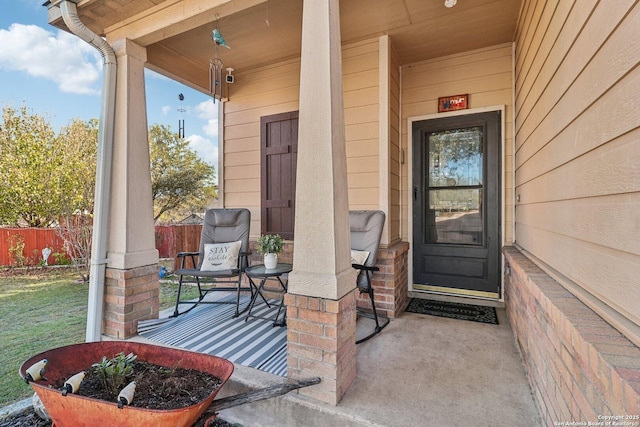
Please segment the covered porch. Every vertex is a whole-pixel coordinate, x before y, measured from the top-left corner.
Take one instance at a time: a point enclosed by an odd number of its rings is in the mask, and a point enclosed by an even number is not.
[[[597,422],[601,416],[640,413],[639,235],[637,218],[640,183],[637,165],[640,124],[638,100],[627,96],[640,82],[640,47],[637,23],[640,11],[637,1],[603,2],[481,0],[477,1],[440,1],[386,0],[375,4],[359,0],[82,1],[58,0],[50,2],[50,23],[66,29],[57,7],[77,8],[82,21],[112,45],[118,80],[109,106],[115,109],[111,187],[99,193],[113,196],[103,213],[112,225],[104,231],[109,246],[93,260],[104,269],[91,277],[104,281],[93,288],[93,336],[131,337],[139,320],[157,317],[157,254],[153,242],[143,70],[147,67],[205,92],[210,91],[208,62],[217,51],[236,78],[219,94],[220,182],[222,207],[246,207],[252,210],[251,239],[270,229],[270,209],[295,209],[295,254],[287,304],[291,320],[303,304],[306,317],[288,329],[288,377],[320,376],[322,383],[302,391],[294,398],[325,413],[350,405],[349,420],[360,419],[366,408],[386,425],[407,400],[425,412],[447,407],[451,414],[432,423],[416,410],[421,423],[450,425],[459,411],[473,408],[464,424],[477,424],[478,412],[491,416],[508,401],[509,391],[493,397],[491,390],[505,385],[501,363],[521,351],[536,403],[547,426],[566,421]],[[426,283],[415,276],[415,250],[422,235],[412,225],[426,213],[415,209],[430,190],[420,171],[428,168],[414,161],[420,152],[411,124],[472,113],[497,112],[494,205],[480,204],[495,226],[492,234],[495,290],[478,296],[504,307],[513,334],[494,328],[476,345],[467,323],[448,331],[444,321],[418,319],[403,312],[410,296]],[[380,209],[388,215],[382,241],[384,283],[375,304],[396,319],[372,341],[355,348],[357,294],[348,258],[349,244],[347,217],[348,209]],[[276,152],[298,156],[294,196],[264,199],[267,155],[265,139],[266,119],[287,114],[291,136]],[[471,109],[440,113],[439,98],[468,93]],[[232,48],[215,50],[210,37],[214,27],[224,34]],[[491,391],[473,388],[485,380],[478,367],[490,367]],[[451,291],[435,285],[425,291],[441,295]],[[485,420],[486,425],[509,424],[501,419]],[[478,403],[477,396],[496,398]]]
[[[478,426],[543,425],[530,388],[519,351],[504,308],[497,307],[499,325],[488,324],[412,313],[402,313],[384,331],[357,347],[357,372],[355,380],[339,404],[334,406],[307,397],[294,391],[286,395],[222,410],[219,416],[227,421],[249,426],[299,425],[310,426],[411,426],[415,425]],[[219,398],[286,382],[288,378],[246,366],[236,362],[234,374],[221,392]],[[247,330],[264,327],[253,320],[245,323],[242,316],[236,320],[229,319],[225,327],[236,330],[230,323]],[[181,336],[183,342],[198,340],[198,331],[191,335],[178,328],[174,331]],[[159,345],[158,341],[148,339],[138,335],[129,339]],[[358,329],[371,327],[364,318],[358,325]],[[208,328],[205,335],[216,334],[214,330]],[[265,322],[267,329],[281,329],[271,327],[270,322]],[[210,305],[203,310],[213,310]],[[170,310],[160,316],[169,315]]]

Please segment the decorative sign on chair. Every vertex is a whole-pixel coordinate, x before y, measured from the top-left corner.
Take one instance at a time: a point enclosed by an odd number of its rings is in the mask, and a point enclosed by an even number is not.
[[[463,95],[459,95],[443,97],[438,98],[438,112],[443,112],[459,110],[465,109],[469,108],[469,97],[468,93]]]

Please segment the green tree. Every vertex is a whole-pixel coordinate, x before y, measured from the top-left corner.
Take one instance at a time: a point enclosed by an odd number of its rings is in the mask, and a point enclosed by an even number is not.
[[[74,261],[81,278],[87,282],[89,278],[94,200],[97,153],[97,144],[99,125],[98,119],[92,119],[87,122],[80,120],[73,120],[69,126],[62,128],[58,136],[59,144],[65,147],[69,154],[66,158],[60,180],[67,182],[71,190],[61,195],[62,203],[62,209],[56,229],[56,233],[63,238],[68,253]]]
[[[98,141],[99,121],[95,118],[86,122],[77,118],[67,126],[62,128],[59,133],[57,139],[58,144],[63,147],[66,153],[59,176],[60,181],[65,183],[65,193],[60,195],[63,214],[76,214],[80,213],[89,214],[93,212]]]
[[[174,220],[205,209],[209,202],[216,197],[215,176],[215,168],[198,157],[196,153],[190,149],[187,141],[171,131],[170,126],[165,126],[154,124],[149,131],[152,189],[155,220]]]
[[[7,107],[3,108],[0,129],[0,151],[2,158],[0,165],[0,223],[8,225],[16,225],[23,224],[36,227],[50,226],[65,212],[86,207],[80,202],[83,198],[84,169],[93,167],[94,161],[89,153],[95,153],[96,138],[83,139],[86,135],[72,147],[68,147],[66,138],[62,135],[57,137],[49,122],[42,117],[29,111],[25,105],[18,109]],[[77,120],[71,127],[83,127],[83,123]]]
[[[95,118],[87,122],[77,119],[72,121],[56,135],[48,121],[23,106],[19,109],[3,107],[0,131],[0,224],[42,227],[57,224],[81,224],[90,226],[94,200],[98,123]],[[215,168],[200,159],[189,147],[188,141],[178,137],[169,127],[155,124],[149,130],[151,162],[151,173],[155,219],[177,219],[202,210],[216,197]]]

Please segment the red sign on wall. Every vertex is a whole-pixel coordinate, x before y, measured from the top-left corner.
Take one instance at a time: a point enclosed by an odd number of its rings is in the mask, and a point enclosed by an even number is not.
[[[443,97],[438,98],[438,112],[443,112],[459,110],[470,108],[469,107],[468,99],[469,97],[468,93],[463,95],[459,95]]]

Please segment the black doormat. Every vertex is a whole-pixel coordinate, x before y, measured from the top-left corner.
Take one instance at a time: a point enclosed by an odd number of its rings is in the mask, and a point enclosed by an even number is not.
[[[498,324],[498,320],[495,308],[487,306],[480,306],[465,304],[413,298],[405,311],[409,312],[459,319],[492,324]]]

